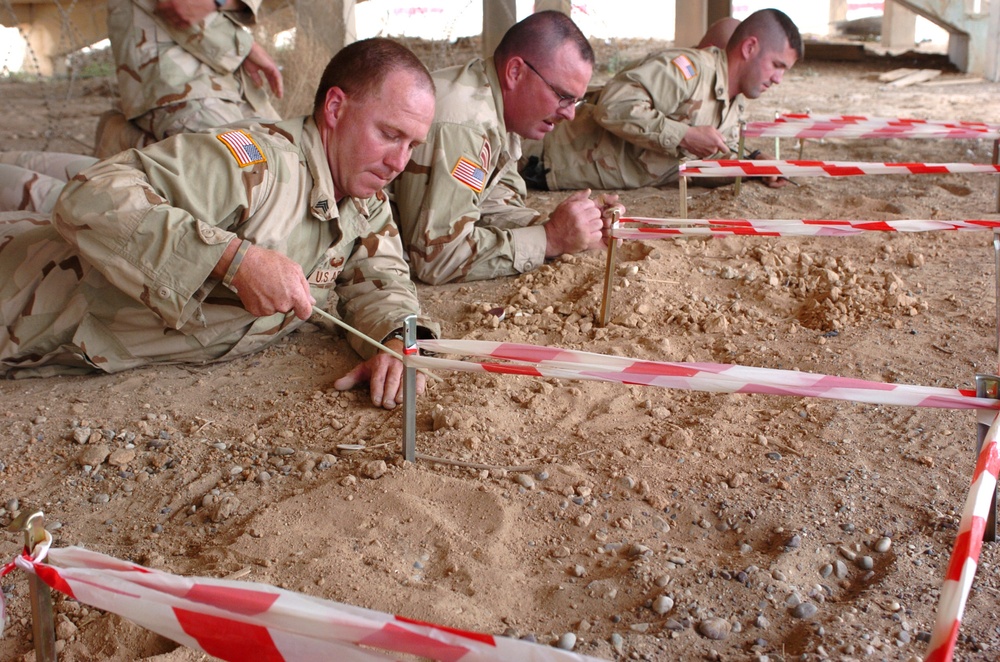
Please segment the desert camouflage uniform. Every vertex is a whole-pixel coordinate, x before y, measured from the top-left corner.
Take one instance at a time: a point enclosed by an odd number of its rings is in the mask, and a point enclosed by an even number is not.
[[[97,159],[84,155],[55,152],[0,152],[0,211],[36,211],[42,213],[50,213],[59,194],[66,183],[79,172],[95,163]]]
[[[275,124],[240,123],[259,148],[264,161],[240,167],[235,155],[217,136],[234,130],[228,127],[207,133],[178,135],[139,151],[131,149],[89,168],[68,184],[51,218],[23,213],[0,214],[0,375],[32,376],[101,370],[111,372],[151,363],[201,363],[231,358],[259,350],[289,333],[302,323],[293,313],[254,317],[243,308],[237,296],[209,275],[233,237],[240,237],[285,254],[303,267],[317,303],[363,332],[380,340],[402,325],[404,317],[418,312],[418,303],[385,195],[335,202],[333,184],[319,132],[312,118],[299,118]],[[373,355],[374,349],[351,336],[351,344],[364,358]]]
[[[546,240],[539,213],[524,207],[526,187],[516,168],[521,149],[519,136],[507,132],[503,118],[503,103],[495,66],[491,58],[441,70],[433,74],[437,90],[436,114],[426,143],[414,150],[410,163],[393,185],[402,235],[416,277],[433,284],[459,280],[479,280],[531,271],[544,263]]]
[[[540,145],[549,190],[584,189],[627,189],[666,184],[676,179],[680,162],[694,157],[680,148],[679,144],[689,126],[711,125],[717,128],[733,151],[738,147],[739,123],[745,112],[746,101],[742,93],[729,100],[727,58],[725,51],[713,47],[706,49],[673,49],[654,54],[619,73],[605,85],[594,103],[583,103],[572,121],[559,123]],[[694,69],[685,73],[682,60],[675,64],[677,57],[686,57]],[[536,153],[540,143],[525,146],[526,154]]]
[[[255,22],[262,0],[241,0],[245,7],[242,11],[210,13],[201,23],[184,30],[174,28],[155,14],[156,0],[110,0],[108,18],[109,35],[115,60],[122,108],[125,117],[151,136],[120,135],[125,127],[112,122],[99,137],[98,156],[116,153],[117,148],[102,149],[102,145],[142,146],[176,133],[198,131],[249,118],[277,119],[279,115],[270,102],[266,91],[254,85],[241,67],[254,42],[252,34],[244,26]]]

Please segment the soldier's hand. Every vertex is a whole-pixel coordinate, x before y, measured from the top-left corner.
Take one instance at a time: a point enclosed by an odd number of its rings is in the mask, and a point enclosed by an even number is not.
[[[246,253],[232,281],[240,299],[247,311],[256,316],[264,316],[292,311],[302,320],[309,319],[315,300],[311,295],[309,285],[299,264],[279,252],[252,245]]]
[[[175,28],[185,30],[200,22],[207,16],[217,10],[214,0],[160,0],[156,5],[154,12]]]
[[[247,57],[241,65],[256,86],[261,88],[264,84],[264,77],[266,77],[272,91],[277,98],[283,98],[283,80],[281,72],[277,64],[264,48],[255,42],[252,47]]]
[[[720,132],[714,126],[705,125],[688,127],[683,138],[680,142],[680,147],[687,152],[698,158],[707,158],[718,153],[727,154],[731,151]]]
[[[382,352],[359,364],[352,370],[335,381],[334,388],[341,391],[348,390],[367,381],[369,385],[372,405],[390,410],[403,402],[403,387],[404,367],[402,362],[386,353]],[[425,376],[418,372],[416,378],[416,386],[417,394],[422,394],[425,389]],[[385,344],[389,348],[402,353],[404,344],[398,340],[392,340]]]
[[[575,192],[557,206],[544,226],[546,234],[546,257],[554,257],[567,253],[573,253],[600,248],[602,244],[603,232],[605,225],[602,215],[602,210],[595,201],[590,199],[590,190]]]

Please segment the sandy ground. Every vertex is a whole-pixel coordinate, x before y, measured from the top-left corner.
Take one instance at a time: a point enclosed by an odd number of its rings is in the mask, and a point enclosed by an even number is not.
[[[316,596],[457,627],[551,642],[575,633],[577,651],[610,659],[917,659],[922,656],[973,468],[975,413],[776,396],[723,395],[606,383],[451,373],[418,401],[418,451],[475,466],[400,461],[401,413],[373,409],[365,391],[337,394],[330,383],[357,360],[342,337],[316,327],[258,355],[222,365],[139,369],[118,375],[0,382],[0,524],[31,504],[44,508],[57,545],[79,545],[182,575],[237,576]],[[717,362],[806,371],[894,383],[973,388],[975,373],[996,373],[995,275],[990,234],[943,232],[804,239],[747,237],[629,242],[621,248],[611,324],[597,327],[605,257],[599,253],[555,260],[534,273],[487,283],[419,288],[426,310],[442,322],[444,337],[522,342],[653,360]],[[707,218],[952,219],[995,218],[997,183],[990,175],[799,179],[799,187],[692,190],[690,216]],[[863,63],[803,62],[752,107],[753,119],[771,118],[775,110],[1000,121],[996,83],[885,89],[876,74],[901,64],[871,60]],[[1,82],[0,148],[88,152],[98,114],[111,104],[114,82],[95,77],[70,83]],[[57,596],[61,660],[207,659],[113,616]],[[809,142],[805,156],[825,160],[990,162],[990,142],[890,140]],[[986,545],[959,639],[958,660],[994,660],[999,652],[997,545]],[[17,573],[3,582],[10,615],[0,659],[32,659],[26,580]],[[622,192],[630,215],[676,217],[677,187]],[[21,539],[12,532],[0,539],[1,559],[14,557]],[[562,194],[535,194],[530,203],[548,210]],[[365,445],[361,453],[337,454],[343,443]],[[487,311],[503,307],[503,321]]]

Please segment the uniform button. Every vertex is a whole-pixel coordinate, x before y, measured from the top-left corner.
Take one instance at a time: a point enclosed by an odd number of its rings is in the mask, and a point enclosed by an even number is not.
[[[207,240],[214,239],[216,235],[216,230],[210,226],[206,228],[202,228],[201,233],[202,237]]]
[[[160,297],[165,299],[169,297],[170,293],[167,287],[160,287],[158,291],[158,294]]]
[[[528,261],[530,262],[526,262],[524,266],[526,271],[530,271],[534,269],[536,267],[535,266],[532,262]]]

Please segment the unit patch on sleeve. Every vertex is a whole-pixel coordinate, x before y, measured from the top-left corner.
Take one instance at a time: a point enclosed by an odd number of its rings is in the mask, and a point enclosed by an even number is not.
[[[258,163],[266,162],[266,159],[258,147],[249,134],[241,130],[228,131],[217,136],[220,141],[225,144],[232,154],[241,168],[250,165]]]
[[[451,172],[453,177],[479,194],[484,190],[486,174],[484,169],[465,157],[460,157],[458,161]]]
[[[683,55],[679,55],[672,60],[672,62],[681,72],[685,80],[689,80],[695,76],[697,72],[693,64],[687,56]]]

